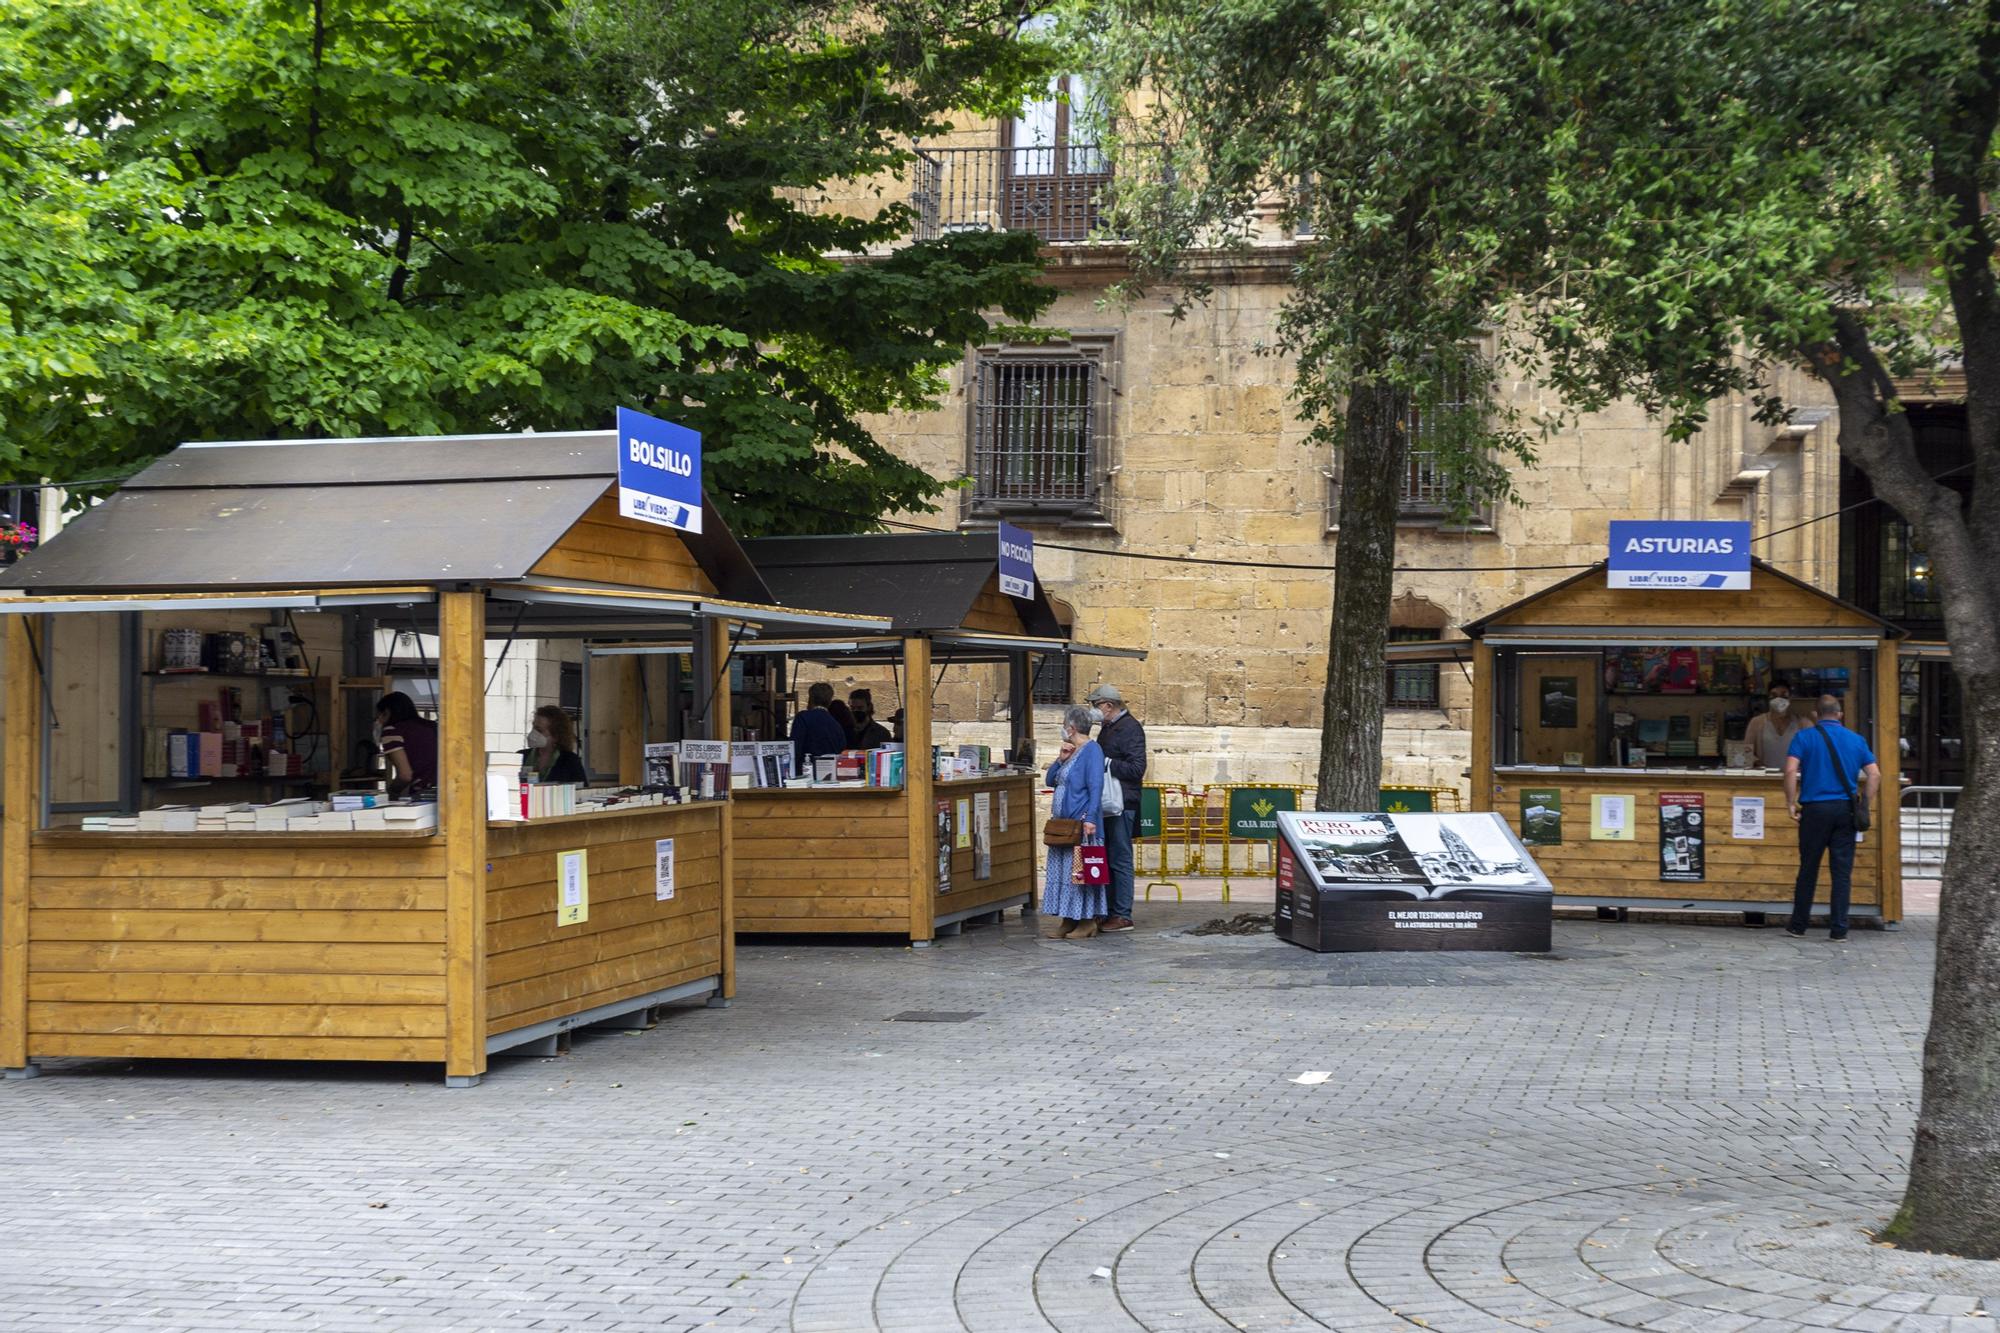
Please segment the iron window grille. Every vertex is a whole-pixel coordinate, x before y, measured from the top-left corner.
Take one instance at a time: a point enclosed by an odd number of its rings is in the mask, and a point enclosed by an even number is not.
[[[1066,704],[1071,702],[1071,663],[1067,654],[1051,654],[1040,659],[1031,686],[1031,702],[1039,704]]]
[[[1440,667],[1435,663],[1388,666],[1386,675],[1385,708],[1393,710],[1434,710],[1440,708]],[[1435,630],[1391,627],[1388,637],[1390,642],[1432,641],[1439,637]]]
[[[1407,409],[1404,425],[1410,443],[1401,480],[1399,522],[1413,525],[1458,527],[1470,530],[1490,530],[1495,516],[1490,503],[1475,504],[1462,518],[1453,483],[1443,463],[1438,418],[1477,406],[1466,392],[1462,381],[1448,385],[1435,413],[1427,418],[1414,403]],[[1326,523],[1329,532],[1337,527],[1341,466],[1340,450],[1327,474],[1330,483]]]
[[[1103,359],[1109,341],[1063,354],[1040,349],[1003,349],[980,354],[974,360],[970,429],[970,491],[968,516],[974,520],[1022,517],[1100,524],[1104,521],[1100,480],[1103,475],[1109,399]]]

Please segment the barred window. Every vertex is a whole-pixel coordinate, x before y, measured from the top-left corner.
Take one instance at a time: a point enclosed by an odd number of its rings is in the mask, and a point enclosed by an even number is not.
[[[1099,479],[1103,475],[1108,406],[1102,348],[1064,354],[1043,349],[1003,349],[978,355],[974,365],[970,428],[971,517],[979,518],[1019,516],[1101,521]]]
[[[1071,702],[1071,660],[1067,654],[1051,654],[1041,658],[1031,685],[1031,701],[1040,704],[1066,704]]]
[[[1440,707],[1439,667],[1436,663],[1393,665],[1387,668],[1385,708],[1405,710],[1436,709]],[[1436,629],[1392,627],[1387,635],[1390,642],[1432,641],[1440,637]]]
[[[1428,416],[1412,403],[1404,419],[1410,445],[1401,481],[1399,517],[1406,522],[1425,525],[1451,523],[1458,509],[1456,496],[1442,461],[1439,420],[1476,405],[1461,380],[1447,385],[1436,410]],[[1337,524],[1341,460],[1337,455],[1329,476],[1327,523],[1329,530]],[[1490,527],[1493,516],[1488,506],[1475,505],[1465,523],[1472,527]]]

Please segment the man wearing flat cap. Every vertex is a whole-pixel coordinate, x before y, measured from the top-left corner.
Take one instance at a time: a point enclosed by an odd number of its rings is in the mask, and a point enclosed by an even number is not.
[[[1121,692],[1114,685],[1100,684],[1091,691],[1086,701],[1096,707],[1104,721],[1097,740],[1106,757],[1108,774],[1118,780],[1123,789],[1123,812],[1115,816],[1106,815],[1103,824],[1111,877],[1106,917],[1100,926],[1103,933],[1133,930],[1134,890],[1134,843],[1138,824],[1143,778],[1147,764],[1145,735],[1141,722],[1126,711]]]

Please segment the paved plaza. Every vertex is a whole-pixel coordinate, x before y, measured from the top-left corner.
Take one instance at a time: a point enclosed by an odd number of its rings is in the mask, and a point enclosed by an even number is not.
[[[42,1079],[0,1086],[0,1324],[11,1330],[160,1328],[909,1330],[1552,1330],[1992,1330],[2000,1268],[1874,1247],[1867,1234],[1894,1206],[1911,1126],[1936,918],[1834,944],[1739,926],[1561,921],[1554,956],[1317,956],[1262,937],[1188,937],[1217,904],[1147,908],[1141,931],[1080,945],[1046,941],[1014,915],[921,952],[886,944],[765,944],[743,949],[741,998],[729,1010],[677,1009],[650,1032],[580,1036],[567,1057],[502,1059],[481,1088],[456,1092],[400,1069],[56,1063]]]

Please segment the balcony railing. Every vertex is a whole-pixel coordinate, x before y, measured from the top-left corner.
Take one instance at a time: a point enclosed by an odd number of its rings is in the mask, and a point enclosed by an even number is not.
[[[1048,243],[1075,243],[1090,239],[1098,227],[1101,195],[1112,179],[1109,164],[1094,145],[1071,144],[1020,148],[917,148],[911,202],[919,217],[914,237],[921,240],[967,230],[1029,231]]]

